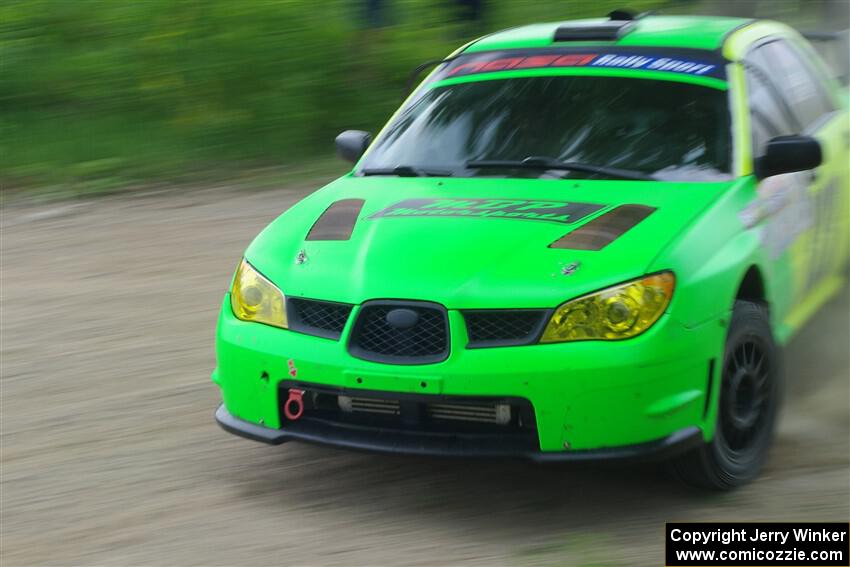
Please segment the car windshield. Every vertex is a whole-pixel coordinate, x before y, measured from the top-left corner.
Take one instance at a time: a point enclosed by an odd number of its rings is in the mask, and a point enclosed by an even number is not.
[[[624,172],[659,180],[708,181],[730,178],[730,121],[726,91],[682,82],[603,76],[541,76],[455,83],[429,88],[405,108],[371,148],[359,171],[359,175],[405,173],[466,176],[585,178],[630,178]],[[593,166],[577,170],[567,167],[572,164]]]

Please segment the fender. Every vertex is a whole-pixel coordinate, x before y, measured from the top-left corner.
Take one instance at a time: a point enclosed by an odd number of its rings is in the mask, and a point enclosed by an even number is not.
[[[719,317],[724,318],[731,310],[740,285],[750,267],[755,266],[761,272],[765,286],[766,299],[770,305],[780,303],[771,280],[770,264],[760,243],[760,226],[747,229],[738,214],[757,197],[754,177],[745,177],[728,189],[704,212],[651,263],[649,271],[672,268],[677,276],[677,287],[670,308],[671,315],[690,328]]]

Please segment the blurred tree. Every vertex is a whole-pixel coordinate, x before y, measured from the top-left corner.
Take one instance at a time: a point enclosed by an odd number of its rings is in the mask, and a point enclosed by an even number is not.
[[[0,3],[0,130],[0,185],[82,184],[98,178],[108,185],[160,178],[172,179],[213,171],[301,162],[317,155],[331,155],[333,135],[345,128],[377,129],[398,103],[409,71],[423,61],[446,56],[464,40],[497,29],[535,22],[603,15],[623,4],[622,0],[515,0],[508,2],[473,0],[333,0],[313,2],[302,0],[147,0],[143,2],[88,0],[5,0]],[[632,0],[627,4],[635,10],[701,10],[706,4],[692,0]],[[802,0],[779,3],[740,1],[712,4],[742,12],[802,6]],[[825,18],[836,20],[846,15],[847,2],[821,0]]]
[[[387,24],[387,13],[386,0],[365,0],[362,2],[363,16],[362,16],[364,25],[368,28],[377,28],[382,27]]]
[[[484,0],[454,0],[455,18],[460,25],[459,30],[462,36],[472,36],[481,33],[484,27]]]

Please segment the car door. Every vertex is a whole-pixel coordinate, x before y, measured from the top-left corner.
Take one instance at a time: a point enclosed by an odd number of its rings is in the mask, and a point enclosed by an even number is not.
[[[773,263],[771,280],[776,286],[774,297],[780,321],[792,327],[798,327],[811,311],[811,307],[831,284],[847,258],[848,194],[847,164],[849,135],[846,110],[839,106],[824,76],[806,60],[815,54],[805,54],[787,39],[769,38],[755,45],[744,59],[752,127],[754,159],[762,155],[767,140],[780,135],[801,134],[816,137],[821,144],[824,160],[821,166],[810,171],[780,175],[761,180],[757,191],[767,217],[763,229],[763,242]]]

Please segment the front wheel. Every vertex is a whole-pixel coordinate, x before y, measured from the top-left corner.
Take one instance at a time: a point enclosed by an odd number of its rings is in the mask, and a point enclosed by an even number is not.
[[[746,301],[736,301],[725,346],[715,435],[712,441],[680,457],[671,464],[674,474],[686,483],[715,490],[728,490],[747,483],[759,474],[772,441],[781,395],[781,373],[779,352],[772,337],[767,310],[762,304]]]

